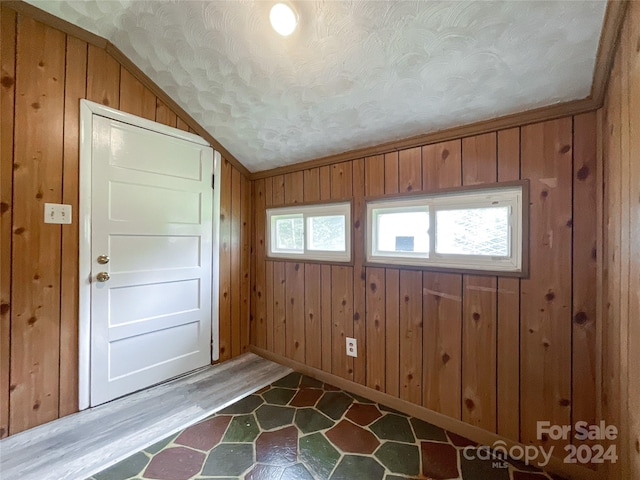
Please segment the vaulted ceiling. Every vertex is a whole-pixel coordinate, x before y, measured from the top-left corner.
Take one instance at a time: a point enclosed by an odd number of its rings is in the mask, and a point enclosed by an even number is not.
[[[562,102],[585,98],[589,96],[606,4],[606,0],[492,1],[356,1],[290,0],[301,20],[294,34],[283,38],[270,27],[268,16],[274,1],[118,0],[28,0],[32,4],[111,41],[251,171],[258,171]]]

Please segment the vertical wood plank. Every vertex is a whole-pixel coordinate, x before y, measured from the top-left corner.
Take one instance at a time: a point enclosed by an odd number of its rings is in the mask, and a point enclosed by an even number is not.
[[[423,189],[427,191],[450,187],[459,186],[461,182],[461,140],[454,140],[425,146],[422,149],[423,169]]]
[[[461,346],[462,330],[462,276],[454,274],[423,272],[424,357],[423,406],[456,419],[461,419],[462,350]]]
[[[279,206],[285,204],[285,196],[284,175],[277,175],[272,178],[272,206]]]
[[[497,344],[497,433],[518,442],[520,433],[520,421],[519,416],[512,413],[519,410],[520,381],[520,279],[502,277],[498,279]],[[498,132],[498,181],[518,180],[520,176],[520,128],[514,128]]]
[[[179,129],[185,131],[189,131],[189,126],[182,118],[178,117],[177,119],[176,126]]]
[[[536,443],[536,421],[540,419],[540,412],[544,411],[545,419],[554,424],[565,425],[570,423],[571,395],[571,250],[572,246],[571,215],[572,169],[572,122],[570,117],[522,127],[521,133],[522,163],[522,177],[531,179],[530,238],[530,277],[521,281],[521,307],[522,323],[521,356],[521,440],[526,443]],[[556,443],[547,439],[549,445]]]
[[[331,266],[324,263],[321,267],[321,320],[322,342],[322,369],[328,372],[332,372],[332,353],[333,349],[332,330],[333,319],[332,318],[332,299],[333,293],[332,291]],[[322,177],[322,168],[321,170],[321,179]]]
[[[6,437],[9,433],[9,386],[10,352],[11,286],[12,216],[13,152],[15,77],[16,21],[16,15],[13,10],[2,8],[1,12],[0,51],[1,86],[0,105],[1,126],[0,131],[0,438]]]
[[[72,205],[72,223],[62,227],[61,299],[60,314],[61,318],[60,335],[60,389],[59,416],[64,416],[76,412],[78,408],[78,300],[79,238],[78,220],[79,202],[79,145],[80,101],[86,94],[87,43],[69,36],[67,40],[66,56],[63,163],[63,190],[62,203]]]
[[[421,147],[410,148],[399,152],[398,165],[399,191],[402,192],[422,191],[422,172]]]
[[[425,363],[424,370],[424,405],[451,417],[461,419],[462,391],[462,276],[457,274],[442,274],[431,272],[423,272],[424,299],[423,303]],[[461,185],[462,160],[460,139],[422,147],[422,160],[423,190],[429,191]]]
[[[156,112],[156,99],[155,95],[130,73],[126,68],[121,66],[120,77],[120,110],[151,120],[155,120]]]
[[[381,391],[385,391],[386,357],[386,327],[385,284],[385,270],[381,268],[367,268],[366,295],[366,357],[367,361],[366,378],[366,386]]]
[[[497,423],[496,418],[496,300],[496,278],[487,276],[463,275],[463,400],[462,417],[463,421],[495,433]]]
[[[597,123],[596,112],[574,116],[573,151],[574,156],[573,167],[573,287],[572,358],[572,424],[582,420],[591,425],[596,423],[596,370],[597,356],[596,341],[597,327],[596,323],[597,273],[597,222],[594,222],[594,214],[597,210],[596,158],[597,144]]]
[[[92,45],[88,45],[87,76],[87,99],[117,109],[119,108],[120,76],[120,66],[105,50]]]
[[[155,121],[162,124],[172,127],[176,127],[177,123],[177,117],[175,113],[163,102],[158,98],[156,102]]]
[[[286,282],[285,262],[272,261],[273,278],[273,351],[278,354],[284,356],[286,355]]]
[[[316,201],[320,199],[320,174],[319,168],[310,169],[304,170],[304,178],[303,176],[304,187],[303,198],[305,202]]]
[[[376,155],[378,156],[368,157],[365,160],[365,196],[380,196],[384,194],[385,163],[384,159],[384,155]]]
[[[320,192],[320,200],[327,200],[331,198],[331,166],[324,166],[319,168]]]
[[[463,282],[463,331],[462,388],[463,398],[462,419],[466,422],[493,432],[497,430],[496,409],[497,401],[496,397],[497,373],[496,353],[497,343],[497,280],[494,276],[464,275]],[[497,172],[496,132],[462,139],[462,161],[463,185],[471,185],[496,182]]]
[[[311,367],[321,369],[322,367],[322,325],[321,302],[321,266],[318,264],[306,264],[305,269],[304,293],[305,309],[305,363]]]
[[[245,353],[248,349],[250,341],[250,327],[251,275],[251,258],[255,258],[251,253],[251,220],[252,206],[251,183],[246,177],[241,176],[241,229],[240,233],[241,239],[241,298],[240,317],[241,321],[240,330],[240,335],[241,353]]]
[[[242,301],[241,278],[241,200],[241,173],[231,165],[231,215],[230,219],[231,223],[230,250],[230,294],[231,306],[230,337],[231,357],[235,357],[241,353],[241,305]]]
[[[220,224],[220,254],[219,262],[220,266],[219,279],[219,361],[228,360],[232,356],[231,335],[231,317],[232,291],[231,282],[232,218],[232,172],[233,168],[229,162],[223,158],[221,163]]]
[[[332,200],[349,199],[352,195],[352,161],[331,165],[331,196]]]
[[[365,314],[366,309],[365,300],[365,288],[366,274],[364,265],[365,233],[365,204],[364,200],[365,186],[365,159],[357,159],[352,162],[353,182],[352,186],[353,202],[353,240],[352,253],[354,265],[353,270],[353,337],[357,341],[360,352],[366,352],[366,345],[367,339],[366,335]],[[366,356],[361,354],[353,360],[354,366],[354,381],[362,385],[366,384]]]
[[[286,317],[285,332],[286,343],[285,348],[286,356],[296,361],[301,362],[305,362],[305,307],[304,300],[305,296],[304,292],[305,288],[305,264],[296,262],[286,262],[285,267],[286,283],[285,281],[286,293],[286,302],[285,313]]]
[[[58,417],[59,392],[60,267],[61,257],[61,226],[41,222],[44,202],[61,203],[62,197],[64,94],[66,38],[64,34],[28,18],[20,16],[18,23],[15,106],[15,130],[20,133],[14,139],[13,216],[13,245],[11,319],[11,354],[10,433],[14,434]]]
[[[268,277],[266,273],[267,266],[265,260],[265,210],[266,206],[265,187],[265,179],[259,179],[254,182],[255,203],[254,206],[255,213],[254,222],[254,255],[256,259],[254,293],[255,305],[252,309],[254,313],[254,327],[255,345],[260,348],[270,348],[267,343],[267,318],[271,316],[266,306],[267,296],[267,289],[272,285],[272,277]]]
[[[393,152],[384,155],[384,194],[398,193],[399,189],[399,177],[398,152]]]
[[[422,309],[422,273],[418,271],[400,270],[400,277],[399,335],[400,341],[400,398],[419,405],[422,403],[422,346],[423,332]]]
[[[349,380],[353,380],[353,358],[346,355],[346,337],[353,337],[353,270],[351,267],[337,266],[331,266],[331,280],[333,289],[332,302],[332,373]]]
[[[398,397],[400,396],[400,349],[399,326],[400,288],[399,270],[395,269],[386,269],[385,276],[385,288],[386,336],[386,354],[385,393]]]
[[[274,323],[275,314],[274,307],[274,285],[273,262],[269,261],[265,262],[265,278],[266,280],[264,293],[265,297],[265,306],[266,310],[265,317],[265,348],[270,351],[275,351],[274,340]]]
[[[285,204],[288,205],[303,202],[304,198],[303,186],[304,178],[304,174],[302,171],[298,171],[284,175],[284,184]]]
[[[631,454],[629,472],[631,477],[640,477],[640,401],[638,397],[640,390],[640,380],[633,366],[640,364],[640,349],[637,344],[640,337],[640,271],[640,155],[636,146],[640,144],[640,51],[638,47],[640,43],[640,5],[634,1],[629,7],[627,16],[629,28],[627,48],[625,52],[629,55],[628,109],[629,115],[628,123],[629,127],[628,160],[630,166],[629,177],[630,218],[629,287],[629,301],[627,341],[628,359],[627,367],[629,400],[627,421],[630,431],[630,444],[635,445],[635,449],[631,449]],[[632,47],[636,45],[635,51]]]

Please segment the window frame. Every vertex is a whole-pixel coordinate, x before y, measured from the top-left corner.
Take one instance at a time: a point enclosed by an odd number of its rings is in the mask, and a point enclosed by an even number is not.
[[[456,273],[469,273],[527,278],[529,271],[529,180],[459,187],[416,193],[367,197],[365,205],[365,265],[375,267],[387,266],[396,268],[400,267],[410,269],[429,270]],[[436,216],[438,211],[472,208],[495,207],[494,201],[498,201],[511,207],[509,257],[497,257],[481,255],[441,254],[436,252],[437,231]],[[429,211],[429,256],[419,255],[407,255],[407,252],[394,252],[390,254],[373,250],[376,240],[374,234],[377,228],[377,223],[373,217],[375,208],[401,210],[405,205],[409,208],[414,208],[418,205],[423,205]]]
[[[340,201],[304,203],[278,207],[267,207],[265,214],[265,227],[266,259],[270,260],[310,262],[318,262],[348,264],[352,264],[353,238],[352,218],[353,214],[353,201]],[[313,250],[308,249],[307,221],[308,217],[345,215],[345,251]],[[275,240],[275,232],[272,228],[272,217],[288,215],[302,215],[303,223],[303,248],[302,252],[281,250],[276,252],[271,248]]]

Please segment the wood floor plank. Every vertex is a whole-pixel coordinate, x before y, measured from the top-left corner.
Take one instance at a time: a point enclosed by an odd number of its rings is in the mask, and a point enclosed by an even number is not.
[[[288,374],[292,370],[251,353],[247,353],[222,364],[211,366],[175,380],[76,414],[42,425],[0,441],[0,470],[2,478],[28,480],[56,479],[60,480],[86,478],[112,465],[138,451],[209,416],[219,410]]]

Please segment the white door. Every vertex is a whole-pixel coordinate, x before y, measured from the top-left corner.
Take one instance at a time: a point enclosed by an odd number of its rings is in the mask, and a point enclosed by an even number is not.
[[[93,115],[91,180],[91,387],[90,402],[93,406],[158,383],[210,363],[211,355],[212,275],[212,190],[213,150],[209,147],[100,116]]]

